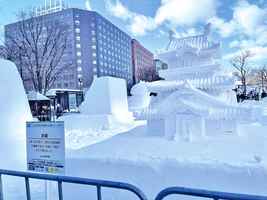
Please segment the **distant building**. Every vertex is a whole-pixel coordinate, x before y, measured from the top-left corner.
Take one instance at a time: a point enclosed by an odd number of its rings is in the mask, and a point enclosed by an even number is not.
[[[51,5],[47,5],[43,8],[36,9],[36,14],[37,18],[42,16],[48,21],[58,20],[60,23],[64,23],[68,28],[69,35],[67,47],[61,65],[66,69],[61,72],[55,82],[53,88],[61,89],[78,89],[89,88],[94,78],[94,77],[109,76],[122,78],[126,80],[129,89],[133,83],[133,73],[131,55],[131,37],[122,31],[106,19],[96,12],[92,11],[84,10],[73,8],[65,8],[61,1],[60,5],[55,6],[56,9],[51,8]],[[28,78],[27,71],[24,70],[23,74],[24,80],[24,85],[27,91],[33,90],[33,86],[31,80]],[[6,35],[12,33],[16,28],[20,22],[6,25],[5,30]]]
[[[159,71],[160,70],[164,70],[168,69],[168,67],[167,63],[166,63],[159,59],[154,59],[154,65],[156,69],[157,74]]]
[[[133,39],[132,42],[132,59],[133,71],[133,75],[134,83],[136,83],[140,82],[140,80],[148,81],[152,81],[153,77],[153,73],[155,73],[155,71],[153,61],[154,57],[153,53],[152,53],[140,44],[137,40]]]
[[[6,58],[5,50],[4,46],[0,45],[0,58]]]

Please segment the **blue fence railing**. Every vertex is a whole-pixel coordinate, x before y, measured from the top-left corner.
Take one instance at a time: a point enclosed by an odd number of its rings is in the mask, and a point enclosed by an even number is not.
[[[83,178],[65,176],[57,175],[44,174],[29,172],[25,172],[5,170],[0,170],[0,200],[4,200],[3,183],[2,176],[12,176],[24,178],[25,182],[27,200],[31,200],[30,179],[47,180],[57,182],[58,188],[58,199],[63,200],[63,191],[62,184],[65,183],[79,184],[84,185],[95,186],[97,190],[96,189],[97,200],[102,200],[102,188],[110,188],[128,191],[134,193],[139,200],[148,200],[145,194],[138,188],[133,185],[127,183],[108,181]],[[163,200],[167,197],[175,195],[181,195],[194,197],[198,197],[216,200],[267,200],[267,196],[262,196],[242,194],[221,192],[204,190],[195,189],[179,187],[171,187],[161,191],[156,197],[155,200]]]
[[[31,200],[30,181],[30,179],[46,180],[53,181],[57,182],[58,186],[58,198],[59,200],[63,200],[63,192],[62,183],[66,183],[79,184],[84,185],[95,186],[97,190],[96,194],[97,196],[97,200],[102,200],[102,188],[110,188],[128,191],[131,192],[136,195],[137,198],[141,200],[148,200],[144,193],[138,188],[130,184],[121,182],[106,181],[102,180],[98,180],[83,178],[65,176],[57,175],[44,174],[29,172],[24,172],[5,170],[0,170],[0,200],[4,200],[3,185],[3,181],[2,179],[3,175],[8,176],[10,176],[21,177],[25,179],[26,194],[27,200]]]
[[[157,196],[155,200],[163,200],[167,197],[174,195],[182,195],[186,196],[199,197],[211,199],[216,200],[267,200],[267,196],[260,196],[243,194],[229,193],[213,191],[204,190],[194,189],[179,187],[171,187],[161,191]]]

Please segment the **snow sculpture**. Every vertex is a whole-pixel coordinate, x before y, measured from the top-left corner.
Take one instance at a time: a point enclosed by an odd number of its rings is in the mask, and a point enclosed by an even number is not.
[[[140,83],[133,86],[131,90],[131,92],[132,96],[129,99],[130,109],[134,111],[142,109],[148,107],[148,106],[150,102],[150,98],[149,93],[146,86],[146,83],[141,81]]]
[[[220,96],[226,100],[233,103],[232,98],[233,100],[234,93],[232,89],[234,85],[234,78],[228,75],[223,72],[219,63],[220,55],[220,43],[209,41],[209,36],[210,32],[211,24],[207,24],[204,30],[204,33],[200,35],[182,38],[175,38],[174,36],[170,37],[170,41],[167,47],[166,51],[158,55],[159,58],[168,64],[169,69],[160,71],[160,76],[167,80],[186,80],[190,82],[193,86],[197,88],[205,91],[210,94]],[[222,95],[222,93],[229,93],[226,95]],[[228,94],[231,93],[231,96]]]
[[[1,112],[0,127],[1,132],[0,135],[0,166],[4,168],[9,165],[7,162],[13,163],[11,167],[18,166],[19,161],[25,160],[26,158],[25,151],[26,153],[26,121],[32,120],[32,118],[27,98],[23,85],[22,81],[16,67],[12,62],[0,59],[0,97],[1,101],[0,108]]]
[[[127,92],[125,80],[117,78],[111,77],[102,77],[95,79],[92,85],[88,91],[86,95],[84,103],[80,106],[80,110],[82,114],[91,115],[99,115],[108,117],[109,116],[115,117],[117,119],[122,122],[126,122],[132,119],[132,114],[128,110]]]
[[[208,36],[210,32],[210,23],[205,28],[204,33],[200,35],[178,39],[174,37],[172,32],[170,32],[170,41],[165,52],[158,55],[160,59],[168,63],[169,67],[167,70],[161,70],[160,74],[165,80],[152,83],[145,83],[148,94],[143,94],[148,97],[152,94],[149,105],[134,114],[140,119],[147,120],[147,134],[152,135],[160,135],[172,140],[175,139],[189,141],[203,136],[225,134],[238,134],[237,123],[248,121],[257,121],[254,114],[256,110],[245,106],[237,105],[232,89],[234,85],[234,79],[230,76],[222,72],[220,64],[216,60],[220,58],[220,44],[209,41]],[[140,86],[135,87],[140,88]]]
[[[147,90],[151,93],[158,94],[152,98],[149,107],[143,109],[141,114],[139,115],[140,119],[147,120],[147,134],[152,135],[159,135],[164,136],[168,139],[172,139],[188,141],[208,135],[225,134],[237,134],[237,120],[241,121],[247,110],[241,108],[236,105],[232,105],[219,99],[209,95],[206,93],[193,87],[189,82],[180,83],[173,81],[160,81],[152,83],[147,83]]]

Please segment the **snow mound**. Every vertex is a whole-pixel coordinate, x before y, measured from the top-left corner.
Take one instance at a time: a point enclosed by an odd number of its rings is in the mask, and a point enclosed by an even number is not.
[[[132,120],[132,114],[128,110],[127,92],[125,80],[117,78],[111,77],[102,77],[95,79],[92,85],[88,91],[86,95],[84,103],[80,106],[80,110],[82,114],[89,115],[101,115],[105,116],[110,115],[123,122],[128,122]]]
[[[148,107],[150,103],[150,95],[148,90],[147,85],[145,82],[141,82],[133,86],[133,88],[131,90],[131,95],[132,95],[129,99],[129,104],[130,110],[138,110],[143,109]]]
[[[1,167],[6,167],[7,163],[2,161],[5,160],[9,162],[14,161],[16,164],[18,160],[24,160],[26,155],[25,156],[26,148],[26,121],[32,120],[32,118],[27,98],[23,85],[22,81],[16,67],[12,62],[0,59],[0,97],[1,101],[0,108],[1,112],[0,127],[1,131],[0,136],[0,145],[1,149],[0,154],[0,163]],[[13,167],[18,165],[12,165]]]
[[[73,115],[64,116],[59,119],[64,121],[65,125],[66,141],[66,149],[79,149],[84,147],[107,139],[122,132],[124,132],[134,127],[134,123],[125,124],[127,123],[122,123],[115,118],[110,115],[102,116],[104,115],[93,115],[75,114],[71,114]]]

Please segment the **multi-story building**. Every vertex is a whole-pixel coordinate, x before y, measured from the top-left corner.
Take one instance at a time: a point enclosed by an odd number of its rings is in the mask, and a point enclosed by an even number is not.
[[[139,80],[150,81],[151,81],[153,76],[154,71],[155,73],[154,64],[154,60],[153,62],[154,57],[153,53],[152,53],[140,44],[137,40],[133,39],[132,40],[132,59],[133,71],[133,75],[134,83],[137,83],[141,81]]]
[[[73,8],[57,7],[56,11],[52,13],[53,9],[46,9],[50,12],[41,11],[39,8],[36,12],[38,17],[41,17],[48,21],[56,20],[67,25],[68,29],[68,43],[60,65],[64,66],[64,70],[59,74],[52,88],[77,89],[89,88],[92,82],[94,77],[107,76],[119,77],[125,79],[129,90],[133,83],[133,73],[131,55],[131,37],[114,25],[109,21],[96,12]],[[33,88],[31,80],[27,78],[27,71],[24,71],[24,84],[27,91],[32,90]],[[15,30],[19,23],[20,22],[6,25],[5,30],[6,35],[11,33]]]
[[[6,58],[4,46],[0,45],[0,58]]]

